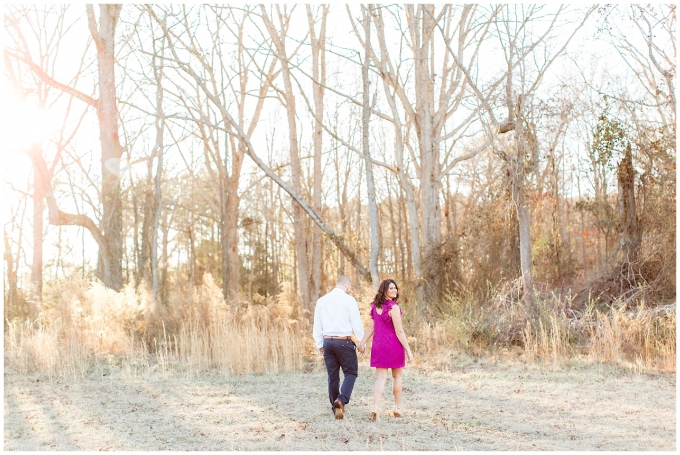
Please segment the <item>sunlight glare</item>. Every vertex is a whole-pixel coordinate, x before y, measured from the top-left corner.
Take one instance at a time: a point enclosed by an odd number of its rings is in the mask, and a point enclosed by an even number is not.
[[[3,97],[3,105],[0,130],[3,138],[0,151],[6,158],[6,154],[26,151],[32,144],[39,142],[58,131],[60,127],[59,118],[47,111],[40,109],[26,100],[22,100],[10,93],[6,92]]]

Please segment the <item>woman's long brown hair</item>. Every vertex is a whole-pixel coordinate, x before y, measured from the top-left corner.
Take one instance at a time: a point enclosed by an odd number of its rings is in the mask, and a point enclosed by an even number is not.
[[[397,301],[399,297],[398,288],[396,282],[392,279],[384,279],[379,286],[377,293],[374,298],[374,303],[377,308],[381,308],[386,299],[386,292],[388,291],[390,283],[393,283],[397,289],[397,296],[392,300]]]

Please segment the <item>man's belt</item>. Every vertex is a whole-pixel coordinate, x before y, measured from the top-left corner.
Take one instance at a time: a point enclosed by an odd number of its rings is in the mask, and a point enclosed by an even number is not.
[[[326,339],[343,340],[351,340],[351,336],[325,336],[322,338]]]

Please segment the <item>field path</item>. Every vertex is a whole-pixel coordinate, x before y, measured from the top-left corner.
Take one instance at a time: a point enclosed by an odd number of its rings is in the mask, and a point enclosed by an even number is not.
[[[404,376],[403,419],[396,419],[387,415],[392,403],[391,391],[383,399],[383,415],[380,424],[368,421],[375,373],[363,363],[346,418],[337,422],[331,415],[327,400],[325,371],[318,365],[309,373],[232,377],[206,375],[197,379],[149,374],[133,377],[117,374],[70,383],[62,380],[47,381],[39,376],[20,376],[5,370],[4,387],[4,450],[371,450],[580,450],[676,450],[676,374],[637,374],[596,366],[558,370],[518,365],[471,365],[444,372],[407,369]],[[391,390],[391,377],[386,388]]]

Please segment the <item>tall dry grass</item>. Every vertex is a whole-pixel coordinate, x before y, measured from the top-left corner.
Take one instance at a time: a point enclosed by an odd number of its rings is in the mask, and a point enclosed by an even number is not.
[[[546,364],[563,364],[577,359],[590,362],[615,364],[641,371],[652,370],[670,372],[676,371],[676,304],[660,305],[649,309],[643,304],[629,308],[620,302],[610,307],[602,307],[592,300],[582,312],[570,309],[571,296],[561,296],[546,292],[537,292],[537,313],[533,318],[522,302],[515,283],[506,283],[498,288],[491,289],[483,303],[473,295],[463,293],[449,296],[439,305],[443,315],[436,322],[410,321],[417,351],[420,355],[439,357],[453,349],[461,350],[476,356],[492,354],[501,350],[513,350],[525,361]]]
[[[676,311],[675,304],[648,309],[642,307],[626,312],[625,307],[615,308],[608,314],[596,312],[586,319],[587,323],[583,325],[590,341],[588,348],[589,355],[594,359],[605,362],[632,362],[637,369],[642,370],[652,369],[664,371],[675,371],[676,365]]]
[[[155,305],[146,285],[136,286],[132,282],[120,292],[111,291],[98,283],[75,278],[51,283],[45,290],[41,315],[37,321],[5,321],[5,368],[20,373],[38,372],[50,376],[84,376],[92,373],[105,375],[114,366],[124,373],[159,372],[199,375],[211,371],[228,374],[273,373],[303,370],[315,352],[310,327],[299,323],[293,286],[285,284],[279,296],[227,303],[210,275],[206,275],[202,284],[172,296],[167,305]],[[452,353],[465,352],[474,356],[494,356],[500,352],[514,352],[522,361],[561,365],[576,360],[617,364],[639,370],[676,371],[676,305],[628,308],[622,303],[607,308],[592,302],[581,312],[571,309],[572,298],[538,290],[534,318],[522,303],[516,282],[489,288],[483,297],[460,291],[436,303],[440,317],[428,320],[420,319],[416,308],[404,302],[404,324],[411,345],[420,361],[435,366],[452,365]],[[368,286],[355,290],[365,326],[369,324],[368,308],[374,292]]]
[[[50,377],[59,376],[79,377],[85,375],[89,368],[90,358],[90,353],[85,344],[81,343],[75,336],[62,337],[54,327],[48,327],[40,323],[36,324],[15,320],[7,323],[5,337],[5,371],[9,370],[22,374],[39,372]]]
[[[186,295],[177,295],[168,306],[155,305],[145,285],[136,288],[133,282],[118,293],[106,288],[98,282],[87,282],[76,277],[54,283],[46,290],[40,318],[35,321],[5,321],[5,367],[22,374],[37,372],[50,376],[82,376],[94,372],[106,372],[113,364],[133,375],[147,370],[192,374],[216,371],[227,374],[275,373],[302,369],[306,358],[312,348],[307,331],[300,330],[298,321],[292,318],[293,303],[286,301],[290,293],[286,285],[280,298],[259,299],[260,304],[244,303],[225,304],[220,290],[207,274],[202,284],[188,291]]]

